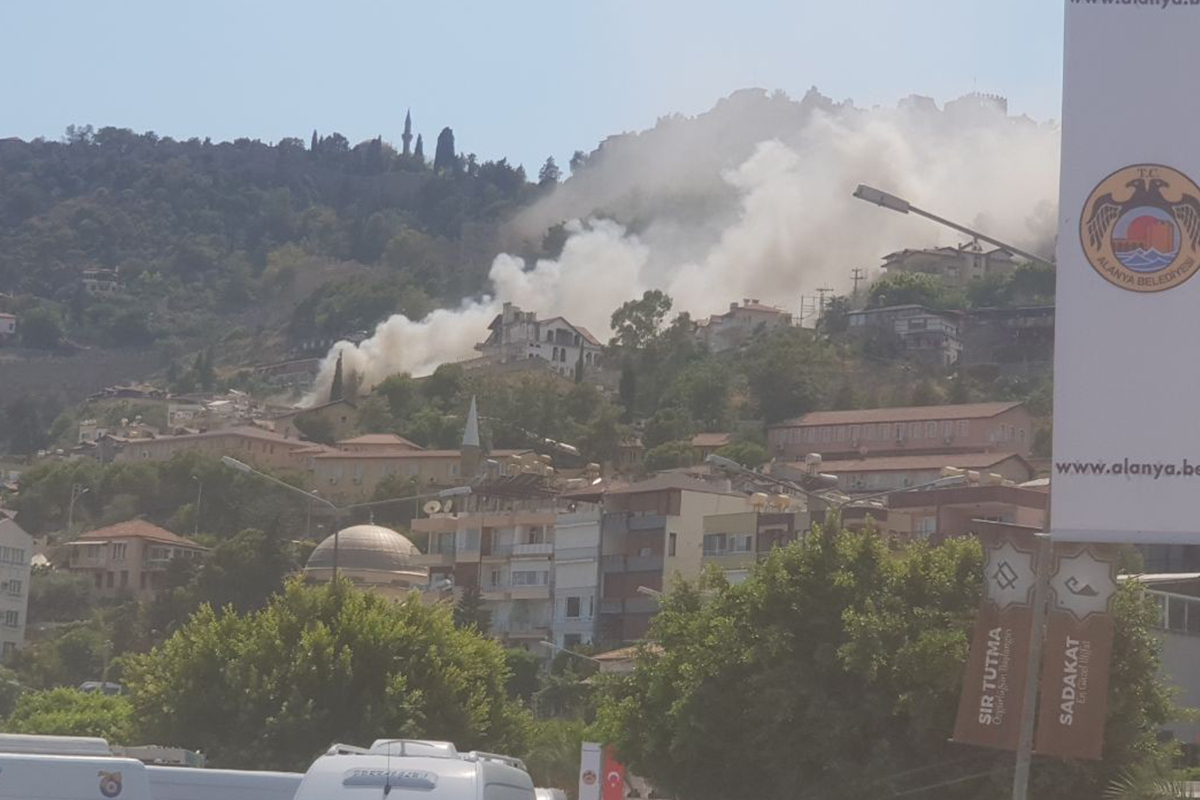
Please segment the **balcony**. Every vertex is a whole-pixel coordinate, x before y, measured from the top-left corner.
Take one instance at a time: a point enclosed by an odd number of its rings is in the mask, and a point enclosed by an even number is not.
[[[488,586],[481,589],[481,597],[484,601],[493,602],[497,602],[510,599],[510,591],[508,586]]]
[[[452,543],[445,545],[435,545],[430,547],[426,553],[422,553],[413,557],[414,564],[421,566],[451,566],[455,563],[456,555],[456,546]]]
[[[547,584],[538,584],[536,585],[514,585],[509,588],[509,595],[511,600],[539,600],[544,599],[548,600],[550,596],[550,586]]]
[[[553,554],[556,563],[579,562],[594,561],[599,559],[599,545],[586,547],[555,548]]]
[[[609,615],[616,614],[655,614],[659,609],[659,603],[657,598],[639,595],[631,597],[603,599],[600,604],[600,613]]]
[[[649,555],[645,556],[637,555],[603,555],[602,560],[602,569],[604,573],[639,572],[661,572],[664,564],[664,557],[660,555]]]
[[[512,637],[519,637],[526,636],[547,639],[551,628],[549,621],[543,620],[524,620],[500,619],[494,621],[492,625],[492,632]]]
[[[554,546],[552,542],[539,543],[517,544],[511,546],[511,555],[515,558],[548,558],[554,553]]]

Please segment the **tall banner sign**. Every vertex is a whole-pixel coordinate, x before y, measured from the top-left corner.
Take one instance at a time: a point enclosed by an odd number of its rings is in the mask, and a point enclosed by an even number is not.
[[[1060,545],[1055,548],[1050,584],[1050,607],[1044,643],[1035,749],[1039,754],[1068,758],[1101,759],[1114,626],[1110,603],[1117,590],[1117,557],[1112,545]]]
[[[1195,415],[1200,375],[1186,352],[1200,335],[1200,207],[1200,150],[1192,133],[1200,122],[1200,105],[1188,90],[1196,73],[1195,43],[1200,40],[1200,0],[1066,0],[1063,122],[1057,270],[1053,509],[1054,540],[1200,543],[1200,524],[1191,503],[1200,484],[1200,428]]]
[[[1019,735],[1022,699],[1026,685],[1033,619],[1033,598],[1037,572],[1037,548],[1031,534],[1008,533],[986,537],[984,543],[984,591],[970,650],[953,738],[955,742],[1016,750]]]
[[[581,748],[581,759],[578,796],[579,800],[601,800],[601,794],[602,746],[597,743],[583,742]]]

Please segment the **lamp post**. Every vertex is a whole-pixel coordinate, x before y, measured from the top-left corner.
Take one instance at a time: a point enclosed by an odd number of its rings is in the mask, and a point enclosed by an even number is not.
[[[1048,260],[1008,244],[970,228],[924,210],[913,205],[905,199],[861,183],[853,193],[854,197],[898,213],[919,215],[957,231],[1027,259],[1053,268],[1053,264]]]
[[[73,532],[73,518],[74,508],[77,500],[85,494],[89,492],[90,488],[77,483],[72,485],[72,489],[69,502],[67,528],[68,536]]]
[[[203,484],[198,476],[194,475],[191,478],[197,483],[198,489],[196,502],[194,510],[194,526],[193,537],[197,536],[199,532],[200,511],[202,500]]]
[[[409,502],[433,498],[446,498],[470,495],[472,491],[470,486],[455,487],[435,493],[339,506],[321,496],[314,491],[307,491],[258,470],[247,464],[229,456],[225,456],[221,459],[224,466],[246,474],[253,475],[294,493],[304,496],[310,503],[317,502],[330,509],[334,517],[334,528],[333,583],[337,582],[339,567],[339,543],[342,518],[354,509],[377,506],[401,502]]]

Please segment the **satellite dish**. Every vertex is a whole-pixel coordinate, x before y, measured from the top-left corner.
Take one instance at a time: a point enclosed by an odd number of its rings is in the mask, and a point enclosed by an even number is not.
[[[448,513],[452,511],[454,504],[452,500],[447,499],[443,504],[442,508],[443,512]]]
[[[423,505],[423,510],[426,515],[432,515],[438,513],[442,508],[441,503],[436,500],[429,500]]]

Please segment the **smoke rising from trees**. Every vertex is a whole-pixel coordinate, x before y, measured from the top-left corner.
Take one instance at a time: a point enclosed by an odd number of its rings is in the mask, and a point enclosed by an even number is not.
[[[395,372],[427,373],[443,362],[468,358],[505,300],[545,316],[562,315],[605,338],[613,309],[648,288],[663,289],[675,299],[675,310],[701,317],[727,309],[729,303],[749,296],[797,312],[801,297],[824,287],[847,293],[853,267],[877,276],[881,256],[903,248],[960,244],[960,237],[923,219],[887,212],[850,197],[857,184],[868,183],[900,195],[919,205],[1035,252],[1050,253],[1056,227],[1059,127],[1008,116],[996,98],[972,95],[939,108],[928,98],[911,97],[892,109],[858,109],[848,102],[837,104],[811,90],[801,101],[744,89],[695,118],[665,117],[651,130],[611,137],[587,157],[573,159],[573,176],[520,214],[511,224],[517,237],[533,244],[554,224],[566,221],[569,236],[559,258],[532,263],[506,253],[496,257],[490,272],[492,295],[465,300],[459,309],[440,310],[419,321],[393,315],[360,345],[338,344],[326,359],[313,397],[327,395],[339,349],[367,388]]]

